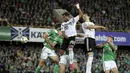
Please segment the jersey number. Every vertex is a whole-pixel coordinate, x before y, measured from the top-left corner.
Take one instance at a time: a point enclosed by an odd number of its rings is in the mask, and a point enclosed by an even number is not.
[[[68,25],[64,25],[64,29],[67,30],[68,29]]]

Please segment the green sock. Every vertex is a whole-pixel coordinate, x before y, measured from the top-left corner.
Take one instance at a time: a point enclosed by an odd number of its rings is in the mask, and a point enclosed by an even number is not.
[[[58,73],[59,69],[59,65],[56,64],[53,69],[53,73]]]
[[[37,66],[36,71],[35,73],[40,73],[40,66]]]

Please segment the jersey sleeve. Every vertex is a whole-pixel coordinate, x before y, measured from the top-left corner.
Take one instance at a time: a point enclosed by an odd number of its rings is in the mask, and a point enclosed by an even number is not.
[[[52,30],[51,30],[47,32],[47,33],[49,37],[52,33]]]
[[[91,22],[89,23],[90,22],[85,22],[84,27],[87,28],[89,26],[94,26],[95,24]]]
[[[55,30],[51,30],[46,33],[49,35],[49,36],[53,34],[56,34],[58,31],[54,29]]]
[[[82,24],[82,28],[87,28],[87,24],[83,23]]]
[[[61,31],[65,31],[65,29],[63,23],[61,25]]]
[[[74,22],[76,22],[77,23],[79,19],[79,15],[75,17],[74,18]]]

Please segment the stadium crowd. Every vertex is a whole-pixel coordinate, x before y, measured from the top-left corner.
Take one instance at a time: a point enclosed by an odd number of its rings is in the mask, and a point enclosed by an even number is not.
[[[54,15],[52,14],[52,10],[56,8],[62,8],[67,9],[74,17],[77,13],[77,11],[71,6],[77,2],[79,2],[80,3],[82,10],[90,15],[91,19],[94,23],[98,25],[102,25],[108,28],[108,31],[125,31],[129,30],[130,33],[130,0],[68,0],[19,0],[0,0],[0,26],[27,26],[34,27],[51,28],[58,22]],[[15,45],[11,43],[7,42],[5,43],[7,44],[3,44],[2,45],[0,41],[0,73],[34,73],[39,61],[41,50],[43,46],[42,44],[38,45],[37,45],[33,43],[35,45],[29,44],[20,44],[20,45],[15,43]],[[127,48],[123,47],[123,48],[118,50],[117,53],[116,61],[119,71],[119,73],[130,73],[130,52],[129,48]],[[102,65],[102,49],[97,49],[94,54],[94,57],[92,69],[93,73],[102,73],[103,70]],[[78,61],[79,67],[82,73],[85,73],[87,57],[87,54],[82,50],[80,46],[75,48],[76,56]],[[52,73],[53,68],[54,64],[48,59],[46,62],[48,63],[41,69],[41,73]],[[69,68],[69,66],[67,66],[66,73],[70,73]]]
[[[3,20],[8,20],[9,23],[1,22],[0,24],[1,26],[5,26],[8,24],[12,26],[20,26],[41,27],[48,28],[46,27],[51,27],[56,23],[58,22],[56,18],[52,14],[52,10],[56,8],[62,8],[66,9],[73,15],[75,15],[76,11],[74,8],[73,4],[74,4],[77,2],[79,2],[83,11],[91,16],[91,20],[95,22],[98,25],[102,25],[106,26],[109,30],[107,31],[126,31],[129,29],[130,29],[130,9],[130,1],[128,0],[95,0],[97,1],[93,0],[57,0],[0,0],[0,21]]]
[[[35,43],[34,45],[31,44],[33,43],[24,44],[14,44],[7,42],[5,43],[7,44],[1,44],[0,47],[0,73],[34,73],[39,60],[42,47],[43,47],[41,43],[40,45]],[[130,52],[129,54],[130,50],[127,48],[122,48],[117,51],[117,56],[116,61],[119,71],[119,73],[130,73]],[[94,58],[92,68],[92,73],[103,73],[102,62],[102,49],[97,49],[94,54]],[[81,73],[85,73],[87,57],[87,54],[83,51],[82,47],[78,45],[79,46],[75,48],[76,55],[80,70],[81,70]],[[47,62],[41,70],[41,73],[52,73],[54,64],[49,59],[45,62]],[[70,73],[69,68],[69,66],[67,66],[66,73]]]
[[[52,26],[52,19],[54,18],[55,21],[55,17],[52,16],[52,9],[59,8],[59,7],[55,1],[52,1],[52,2],[48,0],[0,0],[0,18],[3,19],[7,19],[9,21],[10,25],[15,26],[37,26],[41,27],[46,26],[44,27],[48,26]],[[4,24],[1,23],[1,25],[5,26],[4,25]]]

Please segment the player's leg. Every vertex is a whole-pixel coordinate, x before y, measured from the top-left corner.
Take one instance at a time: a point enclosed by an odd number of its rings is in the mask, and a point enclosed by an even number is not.
[[[58,63],[58,56],[50,56],[50,58],[54,61],[55,65],[53,71],[53,73],[58,73],[59,66]]]
[[[59,69],[58,64],[58,57],[55,52],[54,50],[48,49],[48,55],[49,57],[55,64],[54,68],[53,73],[58,73],[58,67]]]
[[[40,73],[40,71],[41,67],[45,64],[43,63],[46,61],[41,59],[36,69],[36,72],[34,73]]]
[[[62,55],[60,58],[59,64],[60,66],[59,73],[65,73],[65,67],[67,63],[67,55]]]
[[[111,62],[109,61],[104,61],[103,64],[104,72],[106,73],[110,73],[111,66]]]
[[[76,73],[80,73],[80,68],[79,70],[78,63],[77,62],[73,62],[73,70],[76,70]]]
[[[118,73],[118,69],[117,68],[113,68],[112,71],[114,73]]]
[[[112,63],[111,62],[112,72],[114,73],[118,73],[118,69],[116,64],[115,61],[111,61]]]
[[[86,73],[91,73],[92,64],[93,58],[93,52],[89,52],[88,54],[88,58],[86,68]]]
[[[40,70],[42,66],[43,66],[46,59],[47,59],[48,55],[46,51],[48,51],[48,48],[44,47],[43,47],[41,55],[41,58],[39,63],[36,69],[36,72],[34,73],[40,73]]]
[[[106,70],[105,73],[110,73],[110,70]]]
[[[86,66],[86,73],[91,73],[92,64],[93,58],[93,52],[92,51],[94,47],[95,49],[95,40],[91,38],[87,38],[89,37],[85,38],[84,43],[85,41],[85,48],[87,49],[88,53],[88,58]]]
[[[73,64],[74,54],[73,50],[75,43],[76,42],[72,39],[69,44],[68,48],[69,52],[69,56],[70,64],[70,70],[73,70]]]
[[[65,73],[65,64],[60,63],[59,65],[60,65],[59,73]]]

